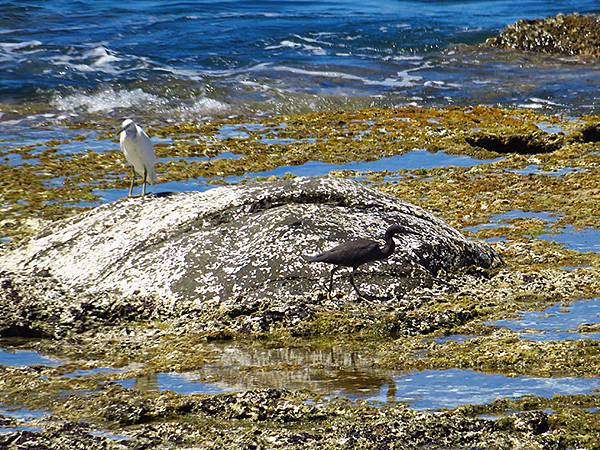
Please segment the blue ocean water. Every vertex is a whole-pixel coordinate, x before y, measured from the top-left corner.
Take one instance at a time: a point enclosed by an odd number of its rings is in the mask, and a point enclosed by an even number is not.
[[[7,105],[24,105],[37,114],[89,114],[118,115],[134,110],[156,116],[185,117],[244,112],[294,112],[360,105],[382,105],[479,103],[594,111],[600,74],[597,64],[580,64],[558,58],[538,60],[521,57],[499,59],[488,51],[455,49],[454,44],[478,44],[515,20],[548,16],[558,13],[600,11],[597,0],[547,2],[542,0],[515,2],[500,0],[427,1],[357,0],[293,1],[190,1],[138,0],[126,2],[110,0],[86,1],[51,0],[42,2],[6,0],[0,3],[0,103],[4,121],[13,118]]]

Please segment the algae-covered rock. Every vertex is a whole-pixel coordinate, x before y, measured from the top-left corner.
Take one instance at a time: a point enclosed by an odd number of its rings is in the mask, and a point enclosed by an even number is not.
[[[266,302],[277,301],[283,308],[270,313],[284,315],[301,302],[315,301],[322,292],[331,267],[324,264],[310,264],[303,258],[353,238],[380,238],[391,223],[399,223],[411,227],[416,234],[396,237],[397,251],[387,260],[364,267],[357,279],[363,290],[372,295],[398,296],[415,284],[416,277],[410,277],[411,270],[435,272],[470,265],[491,267],[499,258],[488,245],[467,240],[457,231],[422,209],[352,181],[329,178],[298,178],[293,180],[218,188],[205,192],[192,192],[117,201],[51,225],[24,247],[1,256],[0,304],[17,305],[26,301],[28,314],[36,310],[36,305],[61,304],[63,317],[102,316],[102,310],[113,319],[120,315],[138,315],[142,317],[186,305],[198,309],[223,306],[250,309]],[[339,279],[335,288],[349,290],[347,282]],[[36,320],[46,322],[41,311]],[[11,324],[0,324],[0,328],[9,329]],[[294,311],[299,318],[303,311]]]
[[[600,15],[583,15],[575,13],[567,15],[563,14],[543,19],[529,20],[520,20],[501,31],[499,35],[488,39],[486,45],[503,48],[553,54],[572,55],[595,57],[600,57]]]

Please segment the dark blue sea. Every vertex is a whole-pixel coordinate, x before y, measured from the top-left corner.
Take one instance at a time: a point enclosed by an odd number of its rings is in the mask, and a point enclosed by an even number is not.
[[[41,118],[46,122],[65,117],[144,115],[157,120],[191,120],[213,115],[249,114],[254,115],[375,106],[485,104],[597,114],[600,82],[599,65],[565,58],[508,55],[475,47],[510,23],[522,18],[539,18],[559,13],[600,11],[600,2],[587,0],[575,1],[395,1],[387,0],[365,1],[344,0],[306,1],[195,1],[179,2],[152,0],[120,1],[109,0],[83,1],[50,0],[26,1],[0,1],[0,123]]]

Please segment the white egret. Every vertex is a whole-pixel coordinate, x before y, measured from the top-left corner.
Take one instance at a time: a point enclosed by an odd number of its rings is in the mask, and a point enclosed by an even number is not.
[[[120,138],[120,147],[127,161],[131,167],[132,177],[128,197],[132,196],[136,173],[143,177],[142,197],[144,197],[146,192],[146,183],[154,184],[157,180],[154,166],[156,161],[156,157],[154,151],[153,146],[148,136],[141,127],[136,124],[130,119],[125,119],[122,123],[121,127],[117,134]]]

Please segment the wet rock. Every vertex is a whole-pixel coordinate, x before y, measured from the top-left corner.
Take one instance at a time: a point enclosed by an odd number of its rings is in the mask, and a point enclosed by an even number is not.
[[[11,427],[15,425],[16,423],[15,419],[14,418],[1,415],[0,416],[0,427]]]
[[[134,296],[126,298],[114,293],[109,293],[99,296],[90,295],[63,288],[57,280],[44,274],[7,273],[0,270],[0,336],[36,338],[43,337],[59,337],[71,332],[77,332],[105,325],[115,324],[119,321],[142,320],[149,318],[153,311],[151,301]]]
[[[248,391],[241,393],[216,396],[200,401],[193,410],[197,413],[229,419],[247,419],[255,421],[264,421],[293,422],[308,418],[312,420],[318,419],[323,416],[312,406],[295,402],[288,400],[292,395],[289,391],[274,389]]]
[[[573,134],[572,138],[575,142],[592,143],[600,141],[600,124],[591,123],[585,126]]]
[[[73,422],[59,421],[48,425],[45,430],[38,432],[26,431],[26,430],[5,434],[0,434],[0,448],[4,449],[19,450],[115,450],[129,448],[126,444],[101,436],[97,436],[89,433],[88,427],[81,423]]]
[[[483,132],[478,132],[466,137],[467,143],[474,147],[478,147],[490,151],[498,153],[507,153],[530,154],[548,153],[557,150],[563,145],[564,135],[560,134],[552,135],[542,132],[535,132],[524,134],[502,134]]]
[[[529,411],[520,413],[514,415],[513,422],[513,428],[515,431],[526,432],[530,432],[534,434],[541,434],[547,432],[549,428],[548,415],[542,411]]]
[[[258,310],[262,312],[256,323],[248,322],[248,328],[262,330],[279,321],[299,321],[310,314],[304,304],[315,302],[323,292],[331,267],[323,264],[308,264],[303,256],[318,253],[344,241],[360,237],[380,238],[389,224],[398,223],[410,226],[417,234],[396,237],[397,250],[388,260],[364,266],[357,278],[363,290],[372,296],[398,297],[421,282],[414,272],[435,272],[467,266],[491,267],[500,260],[489,245],[467,240],[457,231],[422,209],[351,181],[331,178],[299,178],[292,180],[220,188],[205,192],[193,192],[137,199],[124,199],[52,225],[22,248],[0,256],[0,307],[6,314],[0,322],[0,334],[15,333],[21,328],[31,333],[61,328],[88,328],[125,319],[193,315],[209,308],[217,308],[230,317],[243,316]],[[338,276],[335,288],[349,290],[347,281]]]
[[[215,418],[222,420],[242,419],[255,422],[270,421],[285,423],[290,422],[295,422],[309,418],[315,421],[322,416],[315,407],[304,403],[300,395],[284,390],[271,388],[250,390],[238,393],[216,395],[207,397],[199,395],[182,396],[165,393],[145,398],[138,392],[126,390],[117,386],[112,386],[103,398],[102,405],[96,408],[100,415],[106,421],[123,425],[141,424],[172,417],[191,415],[196,417]]]
[[[583,15],[575,13],[566,15],[562,14],[544,19],[528,20],[520,20],[501,31],[499,35],[488,39],[486,45],[495,47],[553,54],[572,55],[595,57],[600,57],[600,17],[596,15]]]

